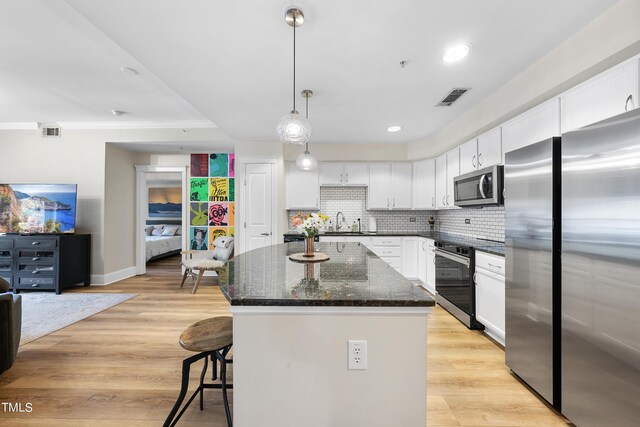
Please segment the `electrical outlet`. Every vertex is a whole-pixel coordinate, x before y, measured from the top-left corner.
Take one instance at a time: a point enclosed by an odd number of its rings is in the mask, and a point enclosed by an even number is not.
[[[416,217],[409,217],[409,222],[416,222]]]
[[[367,340],[348,340],[348,370],[367,370]]]
[[[471,223],[470,219],[465,219],[465,224],[470,224]]]

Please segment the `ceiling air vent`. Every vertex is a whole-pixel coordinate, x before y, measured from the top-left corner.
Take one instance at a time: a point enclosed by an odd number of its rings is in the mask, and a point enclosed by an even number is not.
[[[463,95],[471,89],[468,88],[453,88],[444,98],[441,102],[435,106],[442,107],[446,107],[451,106],[455,102]]]
[[[60,126],[54,123],[55,124],[40,124],[39,127],[41,131],[41,136],[44,137],[60,137],[61,135],[61,130]]]

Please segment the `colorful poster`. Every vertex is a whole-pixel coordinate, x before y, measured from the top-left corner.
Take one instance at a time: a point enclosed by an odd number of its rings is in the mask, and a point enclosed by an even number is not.
[[[229,179],[227,178],[210,178],[209,201],[229,201],[228,183]]]
[[[208,153],[206,154],[192,154],[190,158],[191,172],[189,200],[189,215],[190,235],[189,250],[202,250],[213,249],[213,243],[218,236],[234,236],[235,230],[235,155],[231,153]]]
[[[231,201],[235,201],[235,179],[233,178],[229,178],[228,185],[228,191],[229,195],[228,200]]]
[[[190,226],[206,226],[208,219],[208,202],[190,202]]]
[[[228,230],[228,235],[232,237],[235,237],[235,227],[229,227]]]
[[[157,188],[148,188],[148,214],[149,218],[182,218],[182,189],[179,187],[157,187]]]
[[[208,244],[207,237],[208,231],[207,227],[190,227],[190,250],[208,250]]]
[[[227,202],[214,202],[209,204],[209,226],[229,226],[229,207]]]
[[[209,177],[228,177],[228,163],[229,161],[227,153],[214,153],[209,155]]]
[[[190,183],[190,201],[208,201],[209,198],[208,185],[209,178],[191,178]]]
[[[209,158],[208,154],[191,154],[190,162],[191,170],[191,177],[209,177]]]
[[[228,205],[228,224],[229,226],[233,226],[235,223],[235,203],[233,202],[229,202]]]
[[[233,153],[229,153],[228,156],[229,161],[228,164],[228,175],[231,179],[235,177],[235,154]]]
[[[215,247],[213,243],[217,237],[223,236],[227,236],[228,234],[228,228],[226,227],[210,227],[209,230],[209,249],[213,250]]]

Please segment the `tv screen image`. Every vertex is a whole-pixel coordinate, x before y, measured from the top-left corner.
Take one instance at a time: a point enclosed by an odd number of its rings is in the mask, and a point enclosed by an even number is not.
[[[0,184],[0,232],[5,233],[75,233],[75,228],[77,193],[77,184]]]

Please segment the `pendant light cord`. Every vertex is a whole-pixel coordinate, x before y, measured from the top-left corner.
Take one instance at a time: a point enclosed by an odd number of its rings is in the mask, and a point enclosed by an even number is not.
[[[305,97],[305,117],[308,121],[308,104],[309,94],[307,93]],[[309,152],[308,147],[309,143],[307,140],[306,144],[305,153],[307,153]]]
[[[295,86],[296,72],[296,27],[297,23],[296,12],[294,12],[293,15],[293,108],[294,112],[296,110],[295,99],[295,90],[296,84]]]

